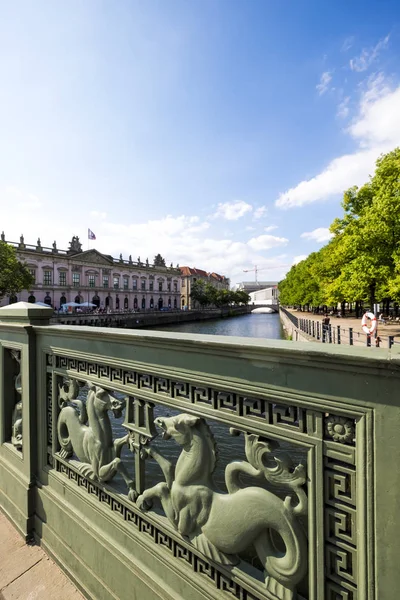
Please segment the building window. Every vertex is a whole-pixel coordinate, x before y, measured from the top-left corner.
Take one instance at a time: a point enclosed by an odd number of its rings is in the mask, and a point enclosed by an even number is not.
[[[90,274],[88,278],[89,287],[95,287],[95,276],[94,274]]]
[[[138,307],[138,301],[136,296],[135,296],[133,304],[133,307],[136,311]]]
[[[185,279],[182,279],[181,282],[181,286],[182,288],[186,286],[186,284]]]
[[[29,271],[31,275],[33,278],[33,283],[36,283],[36,269],[29,269]]]
[[[60,307],[68,302],[67,301],[67,300],[65,296],[63,296],[65,295],[61,296],[60,301]]]
[[[143,290],[143,292],[146,288],[146,281],[147,280],[143,279],[141,281],[141,290]]]
[[[124,290],[128,290],[129,288],[129,279],[128,277],[124,277],[123,280],[123,286]]]
[[[51,306],[51,297],[48,295],[46,295],[44,299],[44,303],[50,306]]]
[[[158,285],[160,293],[163,289],[163,282],[161,281],[159,281]]]
[[[118,296],[116,299],[116,309],[119,310],[120,305],[120,301]]]
[[[144,296],[142,299],[142,305],[141,305],[143,310],[144,310],[146,306],[146,301]]]
[[[127,310],[128,308],[128,299],[129,298],[125,297],[124,302],[124,309]]]
[[[113,281],[113,285],[114,289],[118,289],[119,287],[119,277],[115,277],[114,275]]]
[[[154,301],[152,297],[150,299],[150,309],[153,309],[154,307]]]
[[[109,286],[109,277],[107,276],[103,276],[103,288],[108,288]]]
[[[80,285],[80,274],[78,273],[74,273],[72,274],[72,278],[73,286],[75,287],[79,287]]]
[[[177,282],[174,282],[174,292],[177,292],[178,291],[177,286],[178,286]]]
[[[152,291],[154,290],[154,283],[155,282],[151,281],[149,283],[149,290]]]
[[[52,271],[49,270],[45,270],[44,273],[44,284],[45,286],[52,285]]]
[[[177,306],[177,300],[178,299],[174,298],[174,307],[176,310]]]
[[[66,272],[60,272],[59,275],[59,285],[61,286],[65,286],[67,285],[66,278]]]
[[[167,289],[169,293],[171,290],[171,284],[169,281],[167,284]]]
[[[137,279],[133,279],[133,290],[137,290]]]
[[[79,304],[81,303],[81,299],[80,296],[76,296],[74,302],[75,300],[75,303]]]
[[[28,298],[28,303],[35,303],[36,301],[36,299],[34,295],[32,293]]]
[[[171,308],[171,298],[169,298],[168,301],[168,308]]]

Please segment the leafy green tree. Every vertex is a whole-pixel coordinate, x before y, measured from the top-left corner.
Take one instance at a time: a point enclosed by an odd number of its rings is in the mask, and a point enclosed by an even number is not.
[[[153,262],[154,266],[160,267],[164,267],[166,266],[166,262],[164,258],[158,253],[155,257]]]
[[[17,260],[15,248],[0,240],[0,299],[6,296],[15,295],[24,289],[28,289],[34,284],[34,279],[25,265]]]
[[[206,291],[206,284],[204,280],[197,280],[191,284],[191,291],[190,295],[193,303],[198,303],[202,307],[210,303]]]
[[[400,147],[378,158],[375,173],[366,184],[359,188],[353,187],[345,192],[342,204],[343,216],[334,220],[330,228],[333,238],[328,244],[291,269],[283,281],[279,283],[280,297],[282,304],[334,304],[348,302],[369,302],[371,308],[376,301],[389,302],[390,298],[400,301]]]

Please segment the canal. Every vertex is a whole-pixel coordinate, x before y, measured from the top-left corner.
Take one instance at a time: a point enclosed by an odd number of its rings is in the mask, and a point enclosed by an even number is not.
[[[161,326],[155,326],[148,329],[173,332],[218,335],[236,336],[243,337],[254,337],[266,339],[283,339],[283,332],[278,313],[266,314],[252,313],[244,315],[221,319],[193,322],[179,323]]]

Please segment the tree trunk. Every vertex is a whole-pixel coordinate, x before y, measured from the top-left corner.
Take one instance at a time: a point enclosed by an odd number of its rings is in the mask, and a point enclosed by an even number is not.
[[[371,312],[373,312],[375,301],[375,295],[376,287],[376,283],[374,282],[375,283],[371,283],[369,287],[369,292],[370,308]]]

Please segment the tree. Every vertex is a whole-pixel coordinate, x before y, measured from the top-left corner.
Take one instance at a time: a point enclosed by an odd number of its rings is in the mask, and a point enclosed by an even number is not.
[[[34,279],[25,265],[18,261],[15,249],[11,246],[0,240],[0,300],[5,296],[15,295],[24,289],[28,289],[34,284]]]
[[[389,302],[390,298],[400,301],[400,147],[378,158],[375,173],[366,184],[359,188],[353,187],[344,193],[342,204],[343,216],[334,220],[330,228],[333,238],[328,244],[291,269],[279,286],[281,303],[286,304],[334,304],[348,302],[369,302],[371,310],[375,302]]]
[[[206,291],[206,283],[202,280],[197,280],[191,284],[191,291],[190,295],[193,302],[198,302],[202,307],[210,303]]]
[[[153,262],[154,266],[160,267],[164,267],[166,266],[166,262],[164,258],[158,253],[155,257]]]

